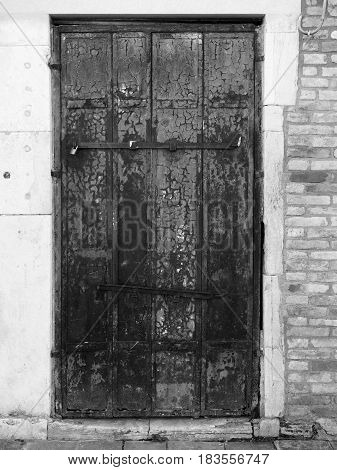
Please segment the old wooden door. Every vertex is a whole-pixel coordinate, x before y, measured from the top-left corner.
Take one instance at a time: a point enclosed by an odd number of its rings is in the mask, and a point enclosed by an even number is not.
[[[62,410],[63,416],[209,416],[249,414],[254,406],[254,382],[256,346],[254,324],[254,161],[254,110],[255,102],[254,31],[251,26],[232,26],[115,23],[101,27],[60,27],[62,154]],[[74,155],[69,154],[73,145],[80,147]]]

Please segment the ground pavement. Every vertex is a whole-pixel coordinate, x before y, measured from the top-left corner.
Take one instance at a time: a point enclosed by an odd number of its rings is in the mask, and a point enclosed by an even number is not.
[[[258,440],[244,441],[211,442],[201,441],[167,441],[163,442],[153,441],[79,441],[35,440],[11,440],[0,440],[0,450],[207,450],[222,451],[227,450],[242,451],[251,450],[255,451],[268,450],[337,450],[337,436],[335,441],[329,438],[323,439],[307,439],[303,440],[295,439]]]

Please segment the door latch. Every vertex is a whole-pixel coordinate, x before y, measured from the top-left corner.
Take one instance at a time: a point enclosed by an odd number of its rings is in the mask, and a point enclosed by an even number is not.
[[[77,152],[79,146],[75,144],[74,144],[70,151],[70,155],[75,156]]]

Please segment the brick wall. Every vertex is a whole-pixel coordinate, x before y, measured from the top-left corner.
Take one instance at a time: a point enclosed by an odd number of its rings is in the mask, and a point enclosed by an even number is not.
[[[311,417],[309,415],[337,416],[337,0],[329,0],[329,15],[322,30],[314,38],[301,37],[300,44],[298,97],[296,106],[285,111],[286,153],[285,183],[286,187],[285,276],[285,320],[287,415]],[[314,27],[319,23],[323,0],[303,0],[304,27]]]

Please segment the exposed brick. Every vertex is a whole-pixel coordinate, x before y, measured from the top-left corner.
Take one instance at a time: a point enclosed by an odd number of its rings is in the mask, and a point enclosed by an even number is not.
[[[323,217],[312,217],[308,218],[304,217],[288,217],[286,220],[286,226],[301,227],[326,226],[328,225],[327,219]]]
[[[337,91],[331,90],[319,90],[319,99],[322,100],[326,100],[328,101],[333,100],[337,100]],[[337,59],[337,56],[336,57]]]
[[[302,394],[300,395],[290,395],[288,398],[288,403],[292,404],[307,405],[316,405],[314,404],[325,405],[331,403],[331,396],[322,396],[324,395],[317,396],[309,394],[307,395]]]
[[[313,87],[317,87],[322,88],[326,87],[326,89],[329,85],[329,81],[328,80],[324,78],[320,78],[306,77],[307,78],[302,78],[302,86],[310,88]]]
[[[323,383],[321,384],[312,384],[312,392],[316,394],[336,394],[337,392],[337,383],[335,384],[329,384]]]
[[[299,194],[304,192],[305,188],[306,187],[302,184],[291,183],[286,185],[286,191],[289,195],[289,193],[294,193]]]
[[[316,296],[312,298],[312,302],[316,305],[318,306],[322,306],[337,305],[337,296],[332,296],[327,295],[323,296]]]
[[[310,5],[306,10],[306,14],[308,15],[321,16],[322,12],[321,7],[315,6],[310,6],[313,5],[317,5],[317,0],[316,2],[312,2],[312,1],[306,4]]]
[[[314,122],[327,123],[336,123],[337,121],[337,113],[335,112],[327,112],[323,113],[313,113],[312,117],[312,121]]]
[[[299,172],[300,171],[291,173],[289,178],[291,182],[308,183],[320,183],[326,181],[328,178],[328,173],[320,171],[311,171]]]
[[[328,260],[332,260],[337,259],[337,251],[322,251],[318,252],[312,252],[310,256],[314,259]]]
[[[291,349],[293,350],[288,350],[287,356],[289,359],[296,360],[306,360],[319,359],[326,360],[331,358],[331,349]]]
[[[309,342],[308,339],[300,338],[289,338],[287,341],[288,347],[292,349],[299,348],[304,348],[308,347]]]
[[[311,167],[312,170],[336,170],[337,172],[337,161],[331,160],[333,161],[325,161],[321,160],[318,162],[316,161],[312,162]]]
[[[307,234],[308,238],[337,238],[337,231],[336,229],[328,228],[309,228]]]
[[[321,135],[327,135],[335,133],[333,127],[329,126],[317,125],[300,125],[290,124],[288,129],[289,135],[310,135],[314,134]]]
[[[337,193],[337,184],[322,183],[324,184],[319,184],[307,186],[306,191],[309,193],[328,194]]]
[[[330,272],[314,273],[310,272],[309,274],[308,272],[308,278],[310,281],[317,282],[323,282],[321,281],[330,282],[337,282],[337,272]]]
[[[293,384],[289,384],[287,388],[288,388],[289,393],[295,393],[300,395],[307,394],[310,392],[310,388],[309,384],[301,383],[291,383]]]
[[[291,370],[301,371],[302,370],[308,370],[309,368],[309,363],[304,361],[289,361],[288,364],[288,368]]]
[[[330,207],[332,206],[326,207],[327,206],[323,207],[311,207],[307,208],[307,215],[331,215],[337,215],[337,208],[335,207]]]
[[[294,160],[290,160],[288,164],[288,169],[291,170],[307,170],[309,167],[309,161],[305,160],[298,160],[292,159]]]
[[[303,75],[306,76],[316,76],[318,74],[318,70],[317,67],[303,67]]]
[[[287,202],[290,204],[294,204],[299,205],[303,204],[314,205],[329,205],[330,203],[330,197],[328,196],[305,195],[304,195],[288,195],[287,198]]]
[[[304,251],[294,250],[288,250],[287,253],[287,257],[290,258],[306,258],[308,257],[307,253],[303,252]]]
[[[307,273],[303,272],[298,272],[296,273],[286,273],[286,279],[289,281],[302,281],[306,280],[307,276]]]
[[[298,305],[308,304],[308,297],[306,296],[297,295],[295,296],[287,296],[286,301],[289,304],[300,304]]]
[[[322,44],[322,52],[337,52],[337,46],[336,41],[323,41]]]
[[[303,237],[305,233],[304,229],[302,228],[289,228],[287,231],[287,236],[290,237]]]
[[[300,148],[295,146],[294,148],[289,146],[287,150],[287,156],[291,158],[300,158],[321,159],[329,158],[331,153],[331,149],[327,148],[304,148],[306,149]]]
[[[329,248],[329,243],[328,241],[318,240],[309,240],[311,241],[292,239],[294,240],[288,240],[286,243],[286,247],[292,249],[300,250],[317,249],[324,249]]]
[[[319,64],[317,65],[321,64],[323,65],[327,63],[327,55],[325,54],[304,54],[303,58],[304,62],[304,64],[314,64],[312,65]]]
[[[305,382],[305,374],[298,372],[293,372],[288,374],[288,381],[291,382]]]
[[[287,260],[286,265],[286,269],[289,270],[297,271],[300,270],[304,270],[308,268],[308,263],[306,259],[304,260],[299,259],[295,259],[293,260]]]
[[[326,77],[337,77],[337,67],[323,67],[322,70],[322,75]]]
[[[310,283],[308,284],[303,284],[303,291],[307,293],[326,293],[329,289],[329,284]]]
[[[291,216],[295,216],[304,215],[305,212],[305,208],[303,207],[289,206],[287,209],[287,215]]]
[[[300,145],[298,146],[325,147],[337,147],[337,137],[333,136],[329,136],[307,135],[291,135],[288,139],[288,144],[293,146]],[[336,93],[336,100],[337,98],[337,91]]]
[[[328,311],[327,307],[317,307],[311,306],[301,307],[287,306],[287,310],[289,315],[307,316],[307,317],[311,318],[312,317],[319,318],[326,317],[328,312]]]
[[[303,113],[291,112],[287,114],[287,120],[288,122],[301,123],[306,123],[309,121],[310,117],[310,115]]]
[[[287,321],[288,325],[295,326],[306,326],[308,323],[308,319],[304,317],[288,317]]]
[[[329,262],[327,261],[309,261],[307,265],[308,270],[311,271],[327,271],[329,268]]]
[[[333,371],[337,372],[337,361],[333,361],[329,360],[330,361],[325,361],[319,360],[321,361],[312,361],[311,364],[311,370],[314,371]]]
[[[303,100],[315,100],[316,98],[316,91],[305,89],[303,89],[300,94],[300,98]]]
[[[328,336],[329,334],[329,328],[304,327],[290,327],[287,332],[288,336],[312,337]]]
[[[311,383],[321,383],[319,382],[329,383],[333,381],[334,377],[331,373],[324,371],[320,372],[311,374],[308,374],[307,379],[308,382]]]
[[[337,338],[313,338],[312,340],[311,338],[311,343],[314,347],[319,348],[336,348],[337,346]]]
[[[318,31],[315,36],[318,39],[328,39],[329,37],[329,30],[325,29],[322,29]]]
[[[333,320],[329,319],[320,318],[318,319],[309,319],[309,325],[316,326],[330,326],[337,327],[337,320]]]

